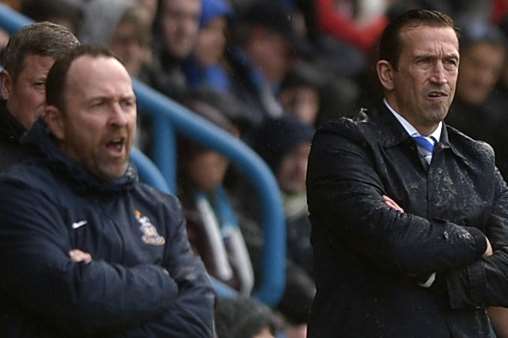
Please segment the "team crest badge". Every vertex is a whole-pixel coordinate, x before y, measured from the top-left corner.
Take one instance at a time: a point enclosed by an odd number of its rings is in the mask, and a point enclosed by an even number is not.
[[[135,210],[135,216],[137,220],[140,224],[140,229],[143,234],[142,237],[143,242],[150,245],[160,246],[165,244],[165,238],[158,234],[157,230],[148,217],[143,215],[139,210]]]

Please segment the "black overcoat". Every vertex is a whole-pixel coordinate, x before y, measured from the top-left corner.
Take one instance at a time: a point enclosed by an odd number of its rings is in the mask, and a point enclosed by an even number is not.
[[[311,313],[309,332],[311,338],[349,337],[353,338],[406,338],[495,337],[484,309],[489,305],[508,305],[508,188],[495,166],[493,149],[485,143],[476,141],[444,124],[430,167],[419,157],[415,143],[392,114],[384,107],[358,120],[343,119],[326,124],[317,132],[313,141],[308,170],[308,197],[315,262],[315,275],[318,290]],[[383,200],[383,194],[391,197],[404,209],[402,213],[388,207]],[[490,258],[482,258],[486,248],[485,236],[492,242],[495,252]],[[436,280],[430,288],[420,286],[434,271]]]

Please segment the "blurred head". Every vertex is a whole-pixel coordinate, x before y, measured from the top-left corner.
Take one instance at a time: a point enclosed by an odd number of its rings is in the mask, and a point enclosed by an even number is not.
[[[107,181],[123,176],[128,166],[130,151],[134,140],[136,128],[136,102],[130,77],[123,65],[108,50],[84,45],[75,49],[67,56],[57,61],[48,76],[46,97],[47,103],[45,119],[59,146],[66,155],[79,163],[89,172],[100,179]]]
[[[253,299],[240,297],[230,299],[218,298],[215,313],[216,328],[218,337],[223,338],[273,338],[275,333],[276,325],[273,313],[269,308]]]
[[[461,47],[461,60],[457,85],[457,97],[463,102],[474,105],[479,105],[485,102],[501,75],[504,63],[506,50],[506,42],[501,32],[495,27],[482,22],[470,22],[464,25],[462,32]]]
[[[144,10],[134,7],[129,7],[124,13],[113,32],[111,38],[110,46],[111,50],[119,59],[124,65],[131,76],[134,77],[138,75],[143,65],[149,61],[151,57],[150,44],[151,35],[149,21]]]
[[[430,134],[446,116],[454,96],[458,72],[459,60],[459,43],[452,19],[446,15],[435,11],[418,9],[409,11],[393,21],[385,30],[381,38],[379,49],[379,57],[376,67],[379,80],[383,88],[385,97],[390,105],[410,122],[418,131],[424,135]]]
[[[2,54],[2,62],[4,69],[0,75],[2,83],[2,96],[6,100],[7,108],[11,115],[22,124],[25,128],[29,129],[37,118],[43,113],[45,100],[45,84],[47,75],[55,60],[64,55],[79,44],[77,39],[66,27],[46,22],[32,24],[25,27],[12,36]]]
[[[308,159],[311,145],[310,141],[306,141],[295,146],[286,154],[282,158],[279,169],[276,175],[277,180],[282,191],[292,194],[298,193],[302,193],[306,191],[306,179]]]
[[[295,64],[282,82],[279,97],[285,111],[290,113],[302,122],[312,126],[315,124],[320,107],[320,90],[324,87],[328,76],[314,65],[301,62]]]
[[[267,80],[276,84],[280,83],[290,68],[294,58],[294,54],[298,41],[297,35],[291,22],[292,17],[286,9],[281,5],[275,2],[267,1],[254,2],[245,12],[241,20],[245,24],[239,31],[239,37],[243,46],[249,57],[254,63],[263,73]]]
[[[193,54],[194,57],[201,65],[206,66],[214,65],[220,62],[223,56],[226,42],[226,38],[225,33],[227,25],[227,20],[223,17],[216,17],[210,21],[208,25],[200,29],[196,42]]]
[[[182,174],[186,176],[195,189],[204,192],[211,192],[222,184],[229,165],[229,160],[222,154],[205,146],[188,139],[182,139],[180,143],[179,150],[182,166]],[[189,94],[188,98],[184,101],[186,106],[190,109],[197,115],[212,123],[216,126],[236,137],[239,135],[238,129],[222,112],[219,106],[220,101],[216,100],[206,92],[202,92],[198,90]],[[216,95],[221,95],[217,92]]]
[[[319,111],[320,102],[319,93],[316,87],[301,85],[288,88],[281,92],[280,97],[284,109],[292,114],[301,121],[310,125],[314,125]]]
[[[185,59],[191,52],[194,47],[199,28],[199,20],[201,13],[201,0],[160,0],[160,10],[159,27],[164,50],[170,54],[174,59]]]
[[[308,157],[310,149],[310,144],[314,131],[312,127],[292,117],[288,116],[279,119],[267,120],[263,123],[255,133],[254,140],[254,147],[260,156],[265,160],[272,170],[277,180],[282,191],[289,194],[305,192],[305,183]]]
[[[80,23],[81,13],[80,7],[75,3],[65,0],[52,0],[48,1],[32,0],[22,0],[21,13],[31,18],[36,22],[47,21],[61,25],[66,27],[74,33],[76,32]]]
[[[148,17],[148,21],[150,24],[153,23],[157,10],[158,4],[158,0],[137,0],[138,5],[147,12]]]
[[[202,11],[200,19],[200,27],[193,54],[195,59],[202,65],[207,66],[217,64],[223,56],[226,43],[226,33],[228,22],[227,23],[228,17],[232,14],[232,10],[229,4],[223,0],[202,0]]]

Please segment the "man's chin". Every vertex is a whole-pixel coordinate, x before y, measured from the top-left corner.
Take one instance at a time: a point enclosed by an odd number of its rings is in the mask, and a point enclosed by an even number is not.
[[[123,164],[125,165],[119,166],[112,166],[105,168],[100,168],[93,174],[96,176],[105,181],[112,181],[120,178],[124,176],[128,168],[128,163]]]

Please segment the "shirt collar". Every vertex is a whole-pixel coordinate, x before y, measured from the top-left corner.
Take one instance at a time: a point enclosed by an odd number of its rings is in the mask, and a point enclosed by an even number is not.
[[[394,110],[389,104],[385,98],[383,101],[385,105],[388,109],[395,117],[403,127],[409,135],[413,137],[416,136],[423,136],[417,131],[415,127],[408,122],[405,118]],[[424,137],[435,142],[439,142],[440,140],[443,123],[440,122],[434,132],[429,135]]]

